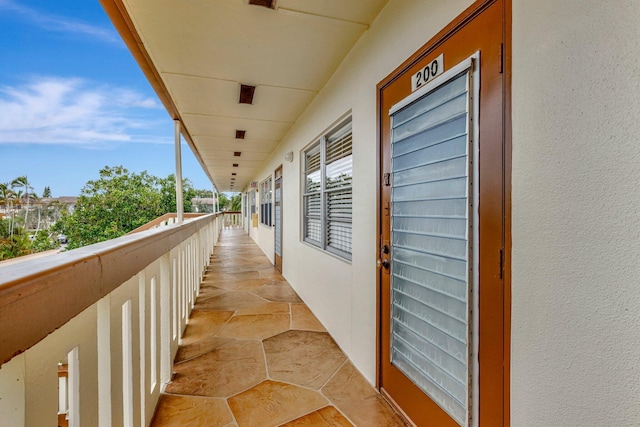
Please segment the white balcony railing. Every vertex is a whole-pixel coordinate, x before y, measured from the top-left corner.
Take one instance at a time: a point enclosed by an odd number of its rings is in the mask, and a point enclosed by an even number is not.
[[[242,226],[242,212],[236,211],[225,211],[224,213],[223,211],[224,219],[224,226],[227,227],[231,227]]]
[[[198,290],[199,284],[222,227],[223,215],[205,215],[183,223],[140,232],[68,252],[19,263],[0,268],[0,412],[0,426],[49,426],[66,424],[73,426],[149,426],[162,388],[170,379],[172,362]],[[60,413],[61,424],[55,424]]]

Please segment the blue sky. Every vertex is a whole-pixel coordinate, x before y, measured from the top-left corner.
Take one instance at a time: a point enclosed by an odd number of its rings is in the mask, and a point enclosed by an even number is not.
[[[131,171],[139,172],[146,170],[151,174],[163,177],[175,172],[173,137],[173,122],[117,33],[97,0],[0,0],[0,182],[8,182],[19,176],[27,175],[36,192],[40,196],[45,186],[50,186],[53,197],[78,195],[85,182],[99,177],[98,171],[105,166],[123,165]],[[183,143],[183,176],[190,179],[197,189],[211,189],[211,184],[188,147]]]

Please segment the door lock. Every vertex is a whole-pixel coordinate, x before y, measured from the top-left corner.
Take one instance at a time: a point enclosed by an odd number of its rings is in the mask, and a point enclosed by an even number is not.
[[[383,268],[388,271],[390,268],[389,253],[390,255],[390,244],[389,240],[383,240],[381,237],[380,257],[377,261],[377,266],[379,269]]]
[[[378,259],[376,265],[377,263],[377,268],[380,269],[384,267],[384,269],[388,270],[390,267],[390,262],[389,260],[385,258],[386,259]]]

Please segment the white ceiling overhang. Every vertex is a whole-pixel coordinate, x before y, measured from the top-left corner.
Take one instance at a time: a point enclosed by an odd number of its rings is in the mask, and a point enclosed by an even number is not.
[[[326,83],[347,54],[386,4],[388,0],[276,0],[274,8],[252,5],[246,0],[100,0],[108,14],[172,117],[181,120],[185,137],[206,172],[220,191],[240,191],[253,178],[272,151]],[[252,104],[239,104],[240,85],[256,86]],[[245,131],[245,139],[235,138],[238,130]]]

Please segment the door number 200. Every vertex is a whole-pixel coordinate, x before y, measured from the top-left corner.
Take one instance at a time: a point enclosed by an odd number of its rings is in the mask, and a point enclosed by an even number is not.
[[[444,65],[443,54],[440,54],[439,56],[425,66],[412,76],[411,83],[412,81],[412,91],[416,90],[436,77],[441,74],[444,70]]]

